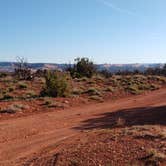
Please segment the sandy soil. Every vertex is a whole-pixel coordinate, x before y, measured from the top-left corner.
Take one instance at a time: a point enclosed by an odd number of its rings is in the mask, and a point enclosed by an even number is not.
[[[36,156],[41,156],[51,152],[51,150],[59,150],[63,145],[63,141],[73,138],[82,134],[84,131],[96,128],[98,129],[109,128],[114,125],[113,121],[116,121],[119,116],[121,116],[127,119],[126,124],[127,126],[138,125],[152,125],[150,124],[165,126],[166,124],[166,112],[165,114],[166,106],[166,89],[163,89],[156,91],[142,95],[120,99],[116,101],[107,101],[103,103],[93,104],[86,105],[81,107],[77,107],[61,110],[63,111],[43,112],[27,116],[19,117],[14,119],[0,120],[0,166],[9,166],[22,165],[26,161]],[[109,119],[113,117],[113,119]]]

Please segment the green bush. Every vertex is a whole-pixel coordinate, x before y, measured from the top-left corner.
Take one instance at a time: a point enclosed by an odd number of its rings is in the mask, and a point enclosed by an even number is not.
[[[106,69],[102,69],[104,70],[99,71],[99,75],[100,74],[106,78],[108,78],[112,77],[112,73],[108,70]]]
[[[77,81],[79,82],[83,81],[81,82],[87,82],[88,80],[88,78],[86,77],[80,77],[82,78],[78,78]]]
[[[91,78],[96,72],[96,67],[92,61],[91,61],[87,58],[76,58],[75,60],[76,64],[72,65],[74,66],[70,65],[66,68],[66,71],[70,72],[70,73],[73,78],[77,77],[76,78],[86,77]]]
[[[6,94],[3,96],[3,100],[9,100],[13,99],[13,96],[9,95],[10,94]]]
[[[100,90],[99,92],[96,88],[92,87],[88,89],[85,93],[88,93],[90,95],[96,95],[100,96],[101,95]]]
[[[8,74],[3,72],[1,73],[0,74],[0,78],[3,78],[7,76]]]
[[[2,93],[4,96],[7,92],[7,90],[3,90]]]
[[[28,96],[26,97],[33,98],[37,97],[37,93],[36,95],[35,91],[31,91],[33,90],[29,91],[28,91],[26,95]]]
[[[104,100],[102,97],[95,95],[92,96],[91,95],[89,99],[101,102],[105,101]]]
[[[75,95],[79,95],[83,93],[84,92],[80,89],[75,88],[75,90],[74,88],[72,93]]]
[[[157,81],[158,81],[164,84],[166,83],[166,77],[160,76],[156,76]]]
[[[160,86],[153,84],[150,85],[150,90],[154,91],[152,90],[157,90],[161,87]]]
[[[18,87],[21,89],[26,89],[28,87],[27,84],[23,83],[19,83]]]
[[[23,111],[24,109],[29,108],[27,105],[19,104],[13,104],[8,106],[6,106],[8,107],[2,110],[0,110],[0,114],[3,113],[13,114],[17,112]]]
[[[110,92],[112,92],[112,94],[115,90],[116,89],[111,86],[110,86],[106,88],[105,91]]]
[[[9,87],[8,90],[9,92],[13,92],[14,90],[14,88],[13,87]]]
[[[53,104],[53,101],[50,99],[46,98],[44,101],[44,105],[47,105],[48,106]]]
[[[69,95],[70,93],[71,88],[70,84],[68,80],[67,74],[59,72],[48,71],[45,75],[45,86],[41,92],[41,96],[58,97],[65,97]]]
[[[135,84],[129,86],[125,89],[132,94],[140,94],[142,91],[139,90],[137,85],[133,85]]]

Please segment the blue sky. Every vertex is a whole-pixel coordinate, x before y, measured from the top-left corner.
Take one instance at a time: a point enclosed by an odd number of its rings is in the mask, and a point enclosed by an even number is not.
[[[14,61],[16,56],[22,56],[27,58],[29,62],[41,62],[64,63],[71,62],[76,57],[88,57],[96,63],[151,63],[166,62],[166,0],[0,0],[0,61]]]

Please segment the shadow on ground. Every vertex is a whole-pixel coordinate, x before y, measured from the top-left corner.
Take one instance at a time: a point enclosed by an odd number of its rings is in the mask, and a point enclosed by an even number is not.
[[[121,125],[124,127],[127,127],[137,125],[166,125],[166,106],[164,105],[165,106],[155,107],[144,107],[128,109],[118,110],[115,112],[110,112],[102,114],[99,114],[97,118],[89,119],[81,123],[80,126],[73,128],[79,130],[100,129],[113,128],[117,127]]]

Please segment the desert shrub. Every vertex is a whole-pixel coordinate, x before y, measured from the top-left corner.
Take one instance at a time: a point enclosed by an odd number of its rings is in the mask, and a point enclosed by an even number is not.
[[[147,77],[148,80],[153,80],[155,78],[153,76],[149,75]]]
[[[45,70],[39,69],[35,72],[35,76],[41,78],[42,76],[43,78],[46,73],[46,68]]]
[[[76,58],[75,61],[76,63],[73,65],[69,65],[66,69],[67,72],[68,70],[73,78],[78,77],[76,78],[85,77],[91,78],[96,72],[96,67],[92,61],[91,61],[87,58]]]
[[[160,88],[161,87],[155,84],[142,83],[141,85],[141,82],[138,86],[138,89],[141,90],[156,90]]]
[[[139,83],[138,85],[138,89],[141,90],[150,90],[150,84],[144,83]]]
[[[65,97],[69,95],[70,93],[71,88],[70,83],[68,80],[68,78],[67,74],[59,72],[48,71],[45,75],[45,86],[41,92],[41,96],[59,97]]]
[[[103,98],[97,95],[93,95],[92,97],[91,95],[89,99],[101,102],[105,101],[103,99]]]
[[[100,71],[99,70],[99,74],[100,74],[106,78],[108,78],[112,77],[112,74],[109,70],[105,69]]]
[[[14,79],[13,82],[14,83],[18,83],[18,80]]]
[[[2,93],[4,96],[7,92],[7,90],[3,90]]]
[[[22,104],[13,104],[11,105],[10,105],[6,108],[2,110],[0,110],[0,113],[7,113],[11,114],[15,113],[19,111],[21,111],[26,108],[27,108],[29,107]]]
[[[149,90],[156,90],[160,88],[160,86],[153,84],[151,84]]]
[[[97,82],[104,82],[105,81],[105,77],[103,75],[97,74],[94,76],[93,75],[93,80]]]
[[[16,110],[11,108],[8,108],[0,110],[0,113],[5,113],[12,114],[16,113]]]
[[[34,75],[33,75],[30,67],[28,63],[25,58],[21,57],[17,57],[17,61],[18,62],[14,63],[14,75],[17,79],[22,80],[32,80],[34,77]]]
[[[10,94],[5,94],[2,99],[5,100],[9,100],[13,99],[13,96],[9,95]]]
[[[159,165],[159,163],[163,163],[161,162],[165,161],[166,156],[165,155],[165,154],[160,152],[155,149],[148,149],[147,152],[147,156],[148,156],[145,160],[144,158],[145,162],[145,165]]]
[[[87,83],[90,85],[92,85],[96,83],[95,80],[89,80]]]
[[[166,76],[166,64],[162,67],[164,68],[149,68],[143,73],[146,75],[161,75]]]
[[[50,99],[49,98],[45,98],[44,100],[44,104],[42,104],[48,106],[53,104],[53,101]]]
[[[86,77],[81,77],[83,78],[78,78],[77,81],[79,82],[83,81],[84,82],[88,81],[88,78]]]
[[[14,88],[13,87],[9,87],[8,90],[9,92],[13,92],[14,90]]]
[[[133,84],[133,85],[128,86],[126,89],[126,90],[132,94],[140,94],[141,92],[138,88],[138,86]]]
[[[137,76],[133,76],[126,78],[128,77],[123,78],[123,81],[121,81],[121,84],[124,88],[125,89],[129,92],[133,94],[139,94],[147,90],[156,90],[160,88],[161,87],[157,84],[161,84],[162,81],[161,81],[159,76],[147,76],[147,77],[140,75],[135,75]],[[155,83],[152,83],[153,82]]]
[[[7,76],[3,78],[3,82],[5,83],[9,83],[13,82],[13,77],[11,76]]]
[[[65,108],[65,104],[57,101],[54,101],[48,98],[45,98],[43,105],[48,107],[49,108],[53,108],[51,107],[58,108]]]
[[[109,80],[112,85],[113,87],[114,85],[114,87],[119,85],[119,82],[116,77],[113,77],[109,79]]]
[[[73,94],[75,95],[79,95],[83,93],[84,92],[80,89],[75,88],[74,90],[73,88]]]
[[[10,105],[18,111],[21,111],[25,109],[29,109],[29,107],[30,106],[26,105],[19,103],[16,104]]]
[[[105,91],[110,92],[114,93],[113,92],[116,90],[111,86],[110,86],[106,88]]]
[[[165,64],[162,71],[163,75],[166,76],[166,64]]]
[[[156,76],[156,80],[164,84],[166,83],[166,77],[160,76]]]
[[[84,92],[90,95],[96,95],[100,96],[101,95],[100,91],[93,87],[90,88],[86,91]]]
[[[7,73],[3,72],[1,73],[0,74],[0,78],[3,78],[7,76]]]
[[[33,98],[37,97],[37,93],[36,95],[35,91],[31,91],[33,90],[29,91],[28,91],[26,95],[28,96],[26,97]]]
[[[20,88],[18,89],[24,89],[28,88],[27,84],[23,83],[19,83],[18,87]]]

